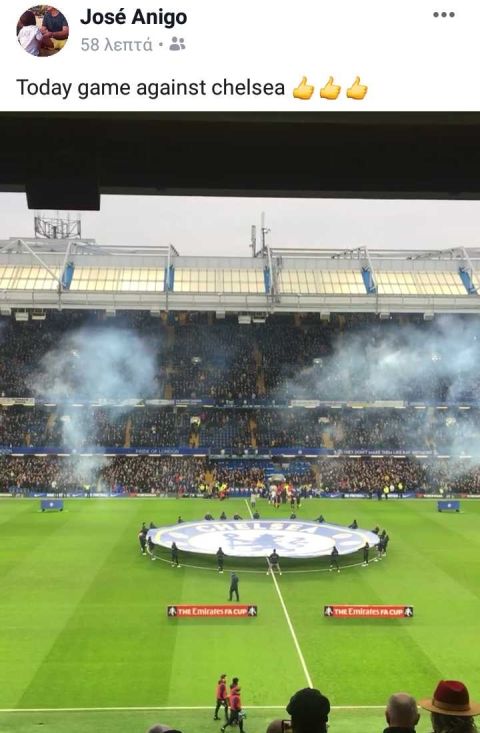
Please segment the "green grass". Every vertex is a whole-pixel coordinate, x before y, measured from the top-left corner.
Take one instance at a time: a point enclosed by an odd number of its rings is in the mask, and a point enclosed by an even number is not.
[[[126,733],[144,733],[153,723],[160,722],[176,725],[179,730],[198,733],[220,733],[218,725],[212,721],[209,711],[165,713],[138,711],[124,711],[120,712],[102,711],[101,712],[47,713],[26,713],[0,714],[0,726],[3,733],[66,733]],[[329,719],[331,733],[358,733],[358,731],[369,731],[380,733],[386,725],[382,711],[358,710],[333,711]],[[283,717],[282,713],[273,711],[268,716],[265,711],[249,714],[244,726],[247,733],[265,733],[268,723],[276,717]],[[432,729],[429,723],[429,714],[424,711],[417,729],[417,733],[429,733]],[[237,728],[227,730],[239,731]]]
[[[43,712],[49,708],[174,708],[212,705],[217,675],[222,672],[241,677],[244,706],[248,712],[247,733],[263,733],[268,720],[285,715],[281,710],[259,710],[253,706],[286,704],[291,694],[307,682],[273,582],[258,562],[237,561],[242,602],[258,604],[259,617],[239,620],[167,619],[166,606],[171,603],[223,603],[228,597],[228,574],[218,575],[211,560],[183,557],[179,570],[162,561],[154,563],[139,554],[137,535],[141,522],[174,523],[179,513],[187,520],[201,518],[207,509],[204,500],[67,500],[63,513],[40,513],[38,500],[7,500],[0,502],[0,709],[16,709],[14,713],[0,711],[0,731],[27,733],[42,726],[45,731],[103,731],[141,732],[158,719],[189,732],[218,731],[209,711],[111,711]],[[429,695],[441,677],[465,680],[474,699],[480,697],[480,670],[478,664],[478,619],[480,615],[480,503],[464,502],[462,514],[437,513],[433,501],[380,502],[310,500],[301,507],[299,518],[313,518],[322,512],[329,521],[347,524],[355,517],[361,527],[386,526],[391,538],[387,560],[366,567],[349,567],[339,574],[325,572],[326,560],[286,564],[278,582],[313,683],[329,696],[332,705],[383,705],[391,692],[405,690],[419,697]],[[415,605],[414,620],[360,620],[324,619],[322,614],[325,603],[406,603]],[[334,710],[331,724],[339,731],[383,728],[382,710]],[[244,501],[230,499],[224,507],[230,517],[236,511],[248,517]],[[262,519],[274,513],[266,502],[259,509]],[[424,714],[419,731],[429,730],[428,715]],[[290,516],[288,505],[273,515]],[[214,516],[220,514],[219,505],[208,505]],[[43,709],[39,712],[25,712],[21,709]]]

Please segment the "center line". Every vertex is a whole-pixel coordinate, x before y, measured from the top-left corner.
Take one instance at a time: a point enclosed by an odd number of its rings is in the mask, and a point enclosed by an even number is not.
[[[276,578],[274,573],[272,570],[271,574],[284,614],[297,652],[309,687],[313,689],[313,683],[310,675],[293,626]],[[253,515],[249,503],[247,499],[244,499],[251,518],[253,519]],[[271,566],[267,557],[267,562],[269,567]]]
[[[248,511],[250,515],[250,518],[253,519],[253,513],[252,513],[250,505],[248,500],[247,499],[243,500],[245,501],[247,508]]]

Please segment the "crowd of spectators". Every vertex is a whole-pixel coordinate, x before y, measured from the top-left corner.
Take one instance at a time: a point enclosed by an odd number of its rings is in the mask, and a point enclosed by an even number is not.
[[[472,699],[466,685],[458,680],[447,680],[441,679],[428,697],[418,700],[407,692],[397,692],[390,695],[377,722],[379,732],[383,728],[385,733],[414,733],[422,717],[428,716],[429,728],[435,733],[478,733],[474,718],[480,714],[480,703]],[[284,733],[288,731],[295,733],[327,733],[330,727],[336,730],[335,709],[331,707],[329,698],[319,690],[311,686],[299,690],[291,697],[285,708],[288,718],[271,720],[266,729],[266,733]],[[225,714],[225,723],[221,730],[225,731],[227,726],[238,726],[240,733],[244,733],[243,722],[247,716],[243,707],[243,686],[239,687],[239,678],[235,676],[229,686],[230,696],[227,691],[227,675],[222,674],[217,684],[217,696],[213,720],[220,720],[218,713]],[[145,733],[181,733],[173,726],[158,722],[150,727]],[[236,575],[232,574],[236,581],[236,588],[239,580]]]
[[[472,457],[465,457],[455,460],[439,459],[429,462],[428,467],[429,485],[435,493],[439,491],[445,492],[480,494],[480,467],[477,460],[472,459]]]
[[[305,409],[287,409],[283,410],[260,410],[256,415],[256,441],[258,446],[266,448],[294,446],[292,447],[326,447],[330,444],[328,427],[333,428],[329,418],[326,418],[324,412]]]
[[[0,445],[11,447],[22,446],[82,449],[89,446],[158,448],[162,447],[201,448],[210,452],[223,451],[238,455],[250,449],[268,450],[272,448],[320,448],[345,451],[373,451],[392,450],[437,453],[441,455],[475,454],[480,437],[480,417],[478,408],[441,410],[431,407],[420,410],[412,407],[404,409],[308,409],[304,408],[262,409],[171,407],[96,408],[68,406],[51,408],[39,407],[11,407],[0,410]]]
[[[250,420],[255,421],[254,415],[247,411],[235,410],[210,410],[201,413],[200,417],[201,421],[198,432],[199,440],[199,445],[206,447],[212,447],[220,449],[230,450],[235,453],[242,453],[245,448],[253,447],[252,430],[250,426]]]
[[[113,410],[101,409],[96,409],[93,414],[94,420],[93,420],[95,440],[95,444],[104,446],[119,447],[124,447],[126,436],[127,417],[124,413]]]
[[[387,725],[383,733],[414,733],[422,715],[426,714],[429,720],[429,728],[435,733],[476,733],[475,716],[480,715],[480,703],[473,700],[470,696],[467,686],[462,681],[441,679],[429,696],[417,701],[410,693],[400,692],[392,694],[387,701],[383,714]],[[268,725],[266,733],[282,733],[287,729],[295,733],[327,733],[329,726],[329,717],[332,713],[330,701],[320,690],[310,687],[298,691],[291,698],[286,708],[289,717],[288,721],[278,719],[273,721]],[[147,733],[166,733],[168,732],[150,729]]]
[[[0,395],[21,397],[40,394],[44,390],[38,381],[38,368],[45,354],[61,353],[65,337],[80,329],[128,330],[144,340],[153,356],[155,373],[150,386],[150,396],[158,398],[190,399],[209,398],[219,401],[244,400],[267,397],[276,401],[295,398],[337,400],[453,400],[458,402],[478,398],[480,391],[480,377],[473,358],[454,371],[446,368],[448,354],[435,352],[441,332],[436,323],[425,322],[417,316],[401,316],[381,322],[372,314],[332,315],[329,321],[320,321],[317,315],[272,315],[265,324],[239,325],[234,315],[218,321],[211,314],[179,314],[168,319],[154,319],[147,313],[119,313],[115,319],[106,319],[104,313],[80,312],[50,312],[45,321],[17,322],[10,318],[0,320]],[[82,358],[65,376],[65,382],[72,392],[82,391]],[[459,317],[450,327],[450,334],[464,327],[468,317]],[[378,360],[382,361],[382,379],[377,379]],[[418,365],[414,371],[409,363]]]
[[[175,327],[175,337],[171,346],[166,350],[164,357],[169,366],[169,383],[171,390],[171,395],[174,399],[207,397],[222,401],[256,398],[258,369],[255,358],[255,342],[253,333],[239,327],[238,323],[229,320],[210,323],[192,315],[191,320],[181,320]]]
[[[44,444],[46,425],[46,416],[43,411],[29,408],[10,408],[0,410],[0,444],[11,446],[38,445]]]
[[[88,486],[98,491],[187,495],[191,494],[216,495],[220,486],[225,485],[230,489],[254,490],[268,497],[271,473],[280,472],[288,483],[308,495],[347,493],[362,493],[373,497],[385,494],[385,490],[402,494],[432,492],[436,494],[465,493],[480,494],[480,467],[469,461],[418,460],[414,458],[385,457],[381,458],[326,458],[315,461],[292,461],[280,464],[265,460],[210,460],[205,457],[155,456],[148,455],[108,457],[100,454],[69,455],[17,456],[5,455],[0,457],[0,490],[5,491],[17,488],[44,491],[56,488],[68,491]]]
[[[129,415],[131,419],[128,438],[123,432],[123,445],[125,445],[126,438],[131,446],[148,447],[188,445],[188,439],[185,434],[181,435],[182,431],[176,420],[177,416],[170,408],[162,409],[135,408]]]
[[[229,486],[242,487],[255,490],[265,489],[265,470],[260,463],[253,465],[236,465],[226,462],[218,462],[214,468],[214,472],[215,482]]]
[[[339,492],[375,494],[384,492],[385,487],[396,491],[400,488],[401,493],[416,491],[423,489],[429,484],[424,462],[411,458],[403,458],[385,457],[380,459],[360,457],[356,458],[343,458],[325,459],[318,462],[318,475],[317,484],[319,489],[328,492]]]
[[[383,323],[371,315],[338,315],[322,322],[317,315],[274,315],[264,324],[241,326],[233,316],[217,321],[212,314],[180,314],[158,320],[143,312],[128,312],[108,320],[102,312],[49,313],[47,320],[23,323],[10,318],[0,319],[0,393],[5,397],[36,397],[36,406],[3,406],[0,410],[0,446],[6,451],[17,447],[48,448],[74,454],[94,447],[134,449],[191,448],[210,454],[240,456],[280,448],[326,449],[344,457],[319,461],[311,485],[332,490],[374,491],[387,482],[414,490],[426,485],[435,490],[480,491],[480,472],[476,465],[480,433],[479,409],[472,405],[420,405],[403,408],[402,399],[434,400],[475,398],[480,392],[480,375],[471,365],[462,370],[452,392],[452,372],[442,368],[442,357],[428,345],[436,326],[415,317],[400,317]],[[185,404],[138,407],[92,407],[53,400],[39,388],[38,376],[44,355],[61,354],[66,338],[80,329],[92,334],[97,329],[125,329],[147,343],[155,365],[148,397],[160,400],[185,400]],[[95,467],[93,479],[156,491],[156,484],[175,490],[204,482],[205,464],[180,458],[168,469],[168,459],[119,457]],[[393,374],[398,376],[398,356],[410,341],[413,327],[424,345],[428,368],[407,381],[397,378],[372,383],[357,360],[362,349],[371,355],[395,338],[398,350],[392,357]],[[83,468],[68,459],[45,458],[43,472],[35,458],[19,459],[13,472],[14,481],[60,481],[68,485],[84,481]],[[373,408],[280,407],[285,399],[358,401],[357,407],[370,400],[395,400],[398,404]],[[217,463],[218,476],[208,479],[253,486],[264,480],[263,468],[226,468]],[[73,398],[82,389],[84,362],[77,353],[71,374],[63,376]],[[353,452],[411,451],[410,458],[354,459],[346,456]],[[216,406],[202,407],[201,398],[215,400]],[[455,320],[460,330],[467,321]],[[98,370],[102,365],[102,354],[98,354]],[[430,458],[414,458],[418,452]]]
[[[108,490],[115,490],[115,487],[121,487],[130,492],[169,493],[180,495],[194,491],[205,482],[208,469],[208,462],[204,459],[196,458],[137,456],[139,457],[116,457],[110,460],[101,470],[101,478]]]
[[[130,492],[167,493],[181,494],[196,489],[205,479],[208,464],[203,459],[169,457],[161,458],[147,456],[107,458],[103,456],[62,456],[51,455],[47,456],[0,456],[0,485],[2,492],[14,488],[43,491],[66,491],[86,488],[114,493],[120,489]]]
[[[97,482],[100,469],[105,460],[101,457],[85,459],[78,457],[42,456],[25,456],[21,457],[3,456],[0,459],[0,488],[3,492],[19,490],[44,491],[73,491],[85,486],[90,486]]]

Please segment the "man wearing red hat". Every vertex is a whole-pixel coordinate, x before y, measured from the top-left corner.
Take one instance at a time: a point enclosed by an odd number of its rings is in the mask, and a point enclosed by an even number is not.
[[[434,733],[470,733],[475,733],[477,729],[473,717],[480,714],[480,703],[470,701],[468,689],[462,682],[449,680],[442,680],[438,684],[432,698],[419,701],[421,707],[431,712],[431,719]]]

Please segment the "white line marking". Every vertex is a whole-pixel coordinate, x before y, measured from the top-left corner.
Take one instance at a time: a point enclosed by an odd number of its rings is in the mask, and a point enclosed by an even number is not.
[[[0,714],[7,713],[41,713],[84,712],[100,712],[155,711],[178,711],[201,710],[212,710],[212,705],[207,706],[183,706],[179,707],[169,706],[122,707],[95,707],[73,708],[26,708],[0,709]],[[331,706],[331,710],[366,710],[385,709],[385,705],[363,705],[357,706],[347,705]],[[248,709],[263,710],[274,710],[285,709],[285,705],[272,705],[262,706],[248,705]]]
[[[273,571],[271,571],[271,575],[284,612],[299,658],[309,687],[313,689],[313,683],[311,678],[302,652],[297,638],[281,592]],[[253,520],[253,515],[248,501],[244,499],[251,517]],[[267,557],[267,562],[270,569],[270,564]]]
[[[386,705],[362,705],[358,706],[346,705],[342,705],[338,706],[331,706],[331,709],[336,710],[363,710],[384,709]]]
[[[253,513],[252,513],[250,505],[248,500],[246,499],[244,500],[247,506],[247,509],[250,515],[250,518],[253,519]]]
[[[309,687],[313,689],[313,683],[311,678],[302,652],[286,606],[273,570],[272,571],[267,557],[267,562],[271,571],[271,576],[275,586],[278,595],[294,642],[302,667]]]

